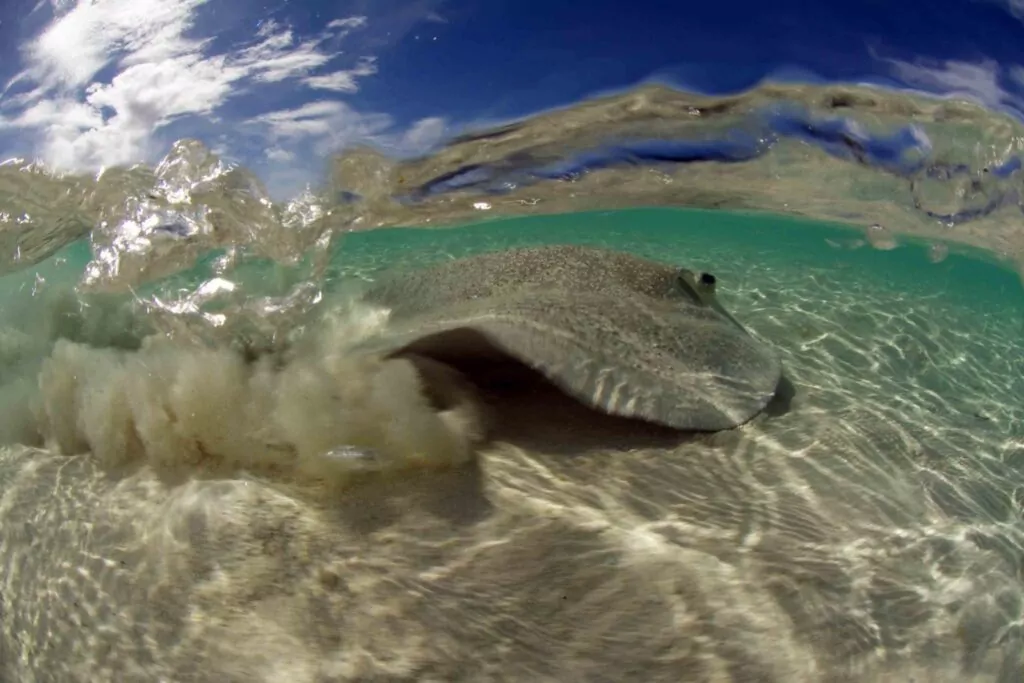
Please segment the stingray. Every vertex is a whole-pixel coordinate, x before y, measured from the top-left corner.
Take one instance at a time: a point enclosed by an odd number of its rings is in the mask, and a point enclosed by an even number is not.
[[[643,421],[675,430],[709,432],[738,428],[766,409],[774,396],[790,392],[779,358],[770,347],[750,334],[716,299],[716,276],[612,250],[581,246],[558,245],[504,250],[455,259],[432,267],[387,275],[365,292],[365,300],[390,311],[386,330],[364,346],[385,356],[417,359],[429,386],[448,370],[492,391],[504,389],[535,372],[577,402],[606,415]]]

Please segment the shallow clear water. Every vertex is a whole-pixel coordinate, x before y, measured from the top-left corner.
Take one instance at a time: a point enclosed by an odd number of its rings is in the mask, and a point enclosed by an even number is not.
[[[202,227],[185,239],[101,223],[89,242],[73,231],[38,237],[37,261],[0,279],[3,433],[10,445],[0,457],[0,560],[2,564],[0,672],[12,680],[393,681],[1016,681],[1022,675],[1024,423],[1024,298],[1013,260],[963,246],[997,238],[973,231],[974,219],[889,246],[864,229],[770,215],[658,208],[522,217],[440,230],[422,228],[438,205],[429,205],[415,227],[366,231],[274,227],[263,251],[258,233],[242,249]],[[385,315],[352,302],[368,283],[384,274],[513,246],[568,242],[610,247],[717,275],[719,300],[741,323],[778,353],[797,393],[787,414],[760,417],[738,429],[666,442],[619,424],[598,423],[562,397],[540,394],[499,406],[508,429],[480,448],[428,407],[408,366],[359,357],[352,349],[388,323]],[[257,209],[220,198],[214,205],[229,233]],[[236,349],[240,339],[262,356],[247,365]]]

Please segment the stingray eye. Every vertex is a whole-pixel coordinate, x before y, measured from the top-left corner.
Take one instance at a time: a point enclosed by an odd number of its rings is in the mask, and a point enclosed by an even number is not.
[[[702,272],[699,277],[698,285],[704,295],[714,295],[717,279],[712,273]]]

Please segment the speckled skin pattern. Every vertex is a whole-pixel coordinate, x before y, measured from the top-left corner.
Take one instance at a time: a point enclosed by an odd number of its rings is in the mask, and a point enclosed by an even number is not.
[[[389,330],[375,345],[387,353],[399,353],[418,340],[463,329],[475,330],[503,352],[537,370],[577,400],[611,414],[642,419],[683,430],[714,431],[740,426],[762,411],[777,388],[783,370],[773,351],[712,308],[694,299],[678,282],[680,267],[601,248],[562,245],[507,250],[469,257],[386,279],[367,292],[365,300],[391,309]]]

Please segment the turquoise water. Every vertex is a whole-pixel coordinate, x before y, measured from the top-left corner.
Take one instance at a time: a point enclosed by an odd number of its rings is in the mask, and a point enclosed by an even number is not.
[[[835,224],[763,214],[742,214],[710,210],[638,209],[627,211],[584,212],[564,215],[506,219],[442,230],[394,229],[349,234],[334,261],[342,270],[346,262],[394,263],[401,267],[411,259],[417,262],[468,255],[479,251],[549,243],[587,244],[628,251],[648,257],[681,261],[693,268],[730,270],[730,253],[738,259],[757,259],[766,267],[820,271],[851,268],[894,290],[904,292],[942,292],[950,302],[985,305],[1011,314],[1024,312],[1024,290],[1015,270],[996,263],[983,252],[955,245],[949,257],[937,265],[928,259],[930,244],[908,240],[898,249],[881,251],[865,246],[855,249],[837,249],[828,242],[845,244],[864,239],[862,231]]]
[[[337,235],[327,249],[287,265],[213,250],[183,272],[115,294],[72,294],[91,256],[88,243],[77,241],[38,265],[0,279],[4,371],[0,375],[7,437],[31,433],[29,405],[41,394],[49,416],[47,451],[12,446],[0,454],[0,511],[11,534],[0,541],[6,593],[40,598],[5,606],[0,652],[20,670],[56,672],[39,680],[147,680],[129,665],[141,660],[169,680],[243,681],[279,674],[295,681],[643,680],[825,682],[1020,680],[1023,607],[1024,525],[1019,491],[1024,490],[1024,295],[1018,273],[981,254],[951,246],[948,258],[933,264],[929,245],[910,242],[884,252],[861,244],[863,233],[843,226],[764,215],[692,210],[639,209],[498,220],[447,229],[390,229]],[[510,405],[508,439],[482,447],[470,463],[311,486],[291,477],[275,425],[294,437],[375,438],[373,428],[408,429],[416,385],[354,360],[334,341],[367,324],[345,302],[377,276],[481,252],[533,244],[569,242],[615,248],[717,275],[719,300],[744,326],[778,353],[797,394],[788,412],[734,430],[671,445],[622,447],[587,435],[598,427],[562,404]],[[305,351],[282,363],[248,366],[216,347],[245,315],[250,324]],[[234,282],[235,290],[197,301],[187,297],[216,279]],[[161,344],[141,343],[155,328],[168,336]],[[195,302],[195,307],[172,315],[166,303]],[[83,644],[73,633],[81,627],[99,635]],[[272,313],[296,300],[297,314]]]
[[[981,251],[949,242],[950,254],[939,264],[928,260],[932,242],[903,239],[899,248],[882,252],[867,245],[851,248],[851,244],[863,241],[863,232],[843,225],[771,215],[683,209],[636,209],[627,211],[602,211],[496,220],[443,229],[394,228],[344,234],[334,240],[325,279],[327,286],[351,276],[371,277],[383,270],[425,265],[445,259],[487,251],[539,244],[566,243],[600,246],[632,252],[647,257],[684,262],[690,267],[735,272],[731,261],[756,259],[765,267],[821,272],[851,269],[896,292],[941,293],[948,302],[981,307],[1020,316],[1024,310],[1024,290],[1017,272]],[[92,256],[88,240],[78,240],[37,265],[0,278],[0,290],[9,310],[31,293],[38,277],[52,287],[75,286]],[[245,264],[239,279],[251,281],[253,286],[273,292],[294,283],[308,265],[308,257],[302,265],[289,267],[259,258]],[[211,265],[226,252],[217,249],[199,258],[196,267],[164,280],[138,286],[136,294],[162,293],[198,282],[212,274]]]

